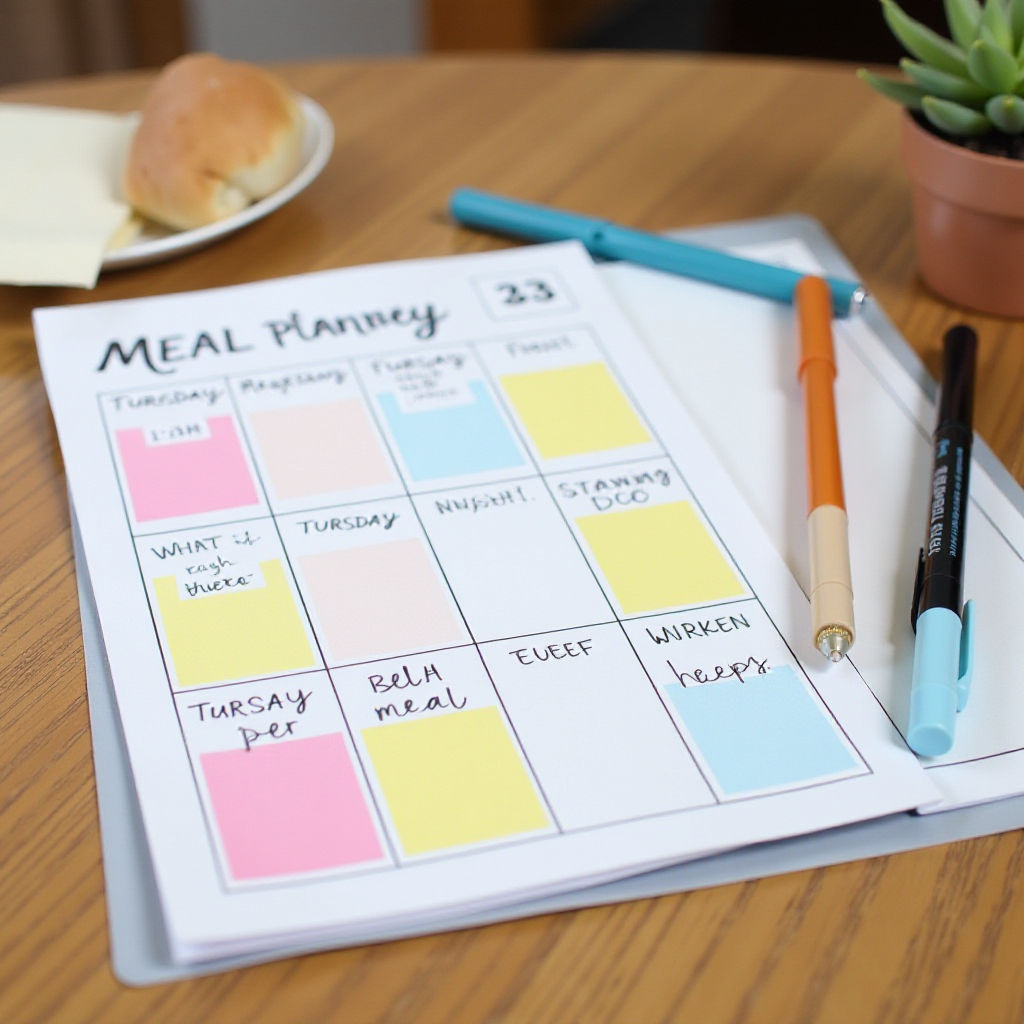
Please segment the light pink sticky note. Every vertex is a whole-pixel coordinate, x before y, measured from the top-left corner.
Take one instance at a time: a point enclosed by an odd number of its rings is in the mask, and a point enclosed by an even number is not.
[[[342,735],[329,734],[294,740],[266,740],[248,750],[241,749],[203,754],[200,759],[222,844],[234,879],[245,880],[315,871],[381,859],[381,847]]]
[[[449,602],[423,542],[416,537],[362,547],[317,553],[300,557],[299,564],[333,662],[340,663],[407,650],[440,648],[465,641],[467,637]]]
[[[146,445],[142,429],[117,430],[116,438],[137,522],[208,512],[257,504],[259,499],[231,416],[208,418],[209,437],[159,445]]]
[[[279,499],[284,500],[362,488],[392,482],[393,476],[380,441],[361,400],[348,399],[304,406],[266,410],[253,413],[252,422],[274,492]]]

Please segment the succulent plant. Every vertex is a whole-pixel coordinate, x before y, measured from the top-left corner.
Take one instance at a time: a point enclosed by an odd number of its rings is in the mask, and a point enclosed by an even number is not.
[[[881,0],[884,18],[891,32],[911,56],[899,62],[906,79],[885,77],[861,68],[858,77],[886,96],[923,115],[936,129],[956,137],[979,137],[995,130],[1010,135],[1024,135],[1024,0],[943,0],[950,35],[948,39],[907,15],[894,0]]]

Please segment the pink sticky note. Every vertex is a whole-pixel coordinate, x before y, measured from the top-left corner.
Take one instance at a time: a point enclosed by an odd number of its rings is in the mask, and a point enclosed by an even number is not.
[[[200,758],[217,825],[233,879],[245,880],[308,872],[380,859],[383,853],[342,735],[334,734],[295,740],[269,740],[248,750],[241,749],[203,754]]]
[[[231,416],[208,418],[209,437],[159,445],[147,445],[142,430],[135,428],[116,431],[116,438],[129,488],[136,521],[140,522],[258,504],[259,500]]]

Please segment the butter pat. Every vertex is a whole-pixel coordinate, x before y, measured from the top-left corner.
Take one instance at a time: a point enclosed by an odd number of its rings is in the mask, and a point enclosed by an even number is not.
[[[131,222],[131,209],[121,196],[120,181],[126,155],[137,124],[137,115],[122,115],[15,104],[0,104],[0,283],[94,287],[108,246],[116,239],[123,240]]]

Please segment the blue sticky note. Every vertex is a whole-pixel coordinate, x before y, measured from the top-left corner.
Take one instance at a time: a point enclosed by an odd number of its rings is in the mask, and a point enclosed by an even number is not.
[[[779,666],[764,675],[687,687],[673,683],[666,689],[704,759],[724,793],[730,795],[798,783],[847,771],[856,764],[820,705],[814,700],[790,666]]]
[[[523,465],[523,457],[493,401],[481,381],[471,381],[468,385],[473,398],[471,403],[408,413],[400,408],[394,394],[378,394],[378,400],[411,478],[418,481],[497,470]]]

